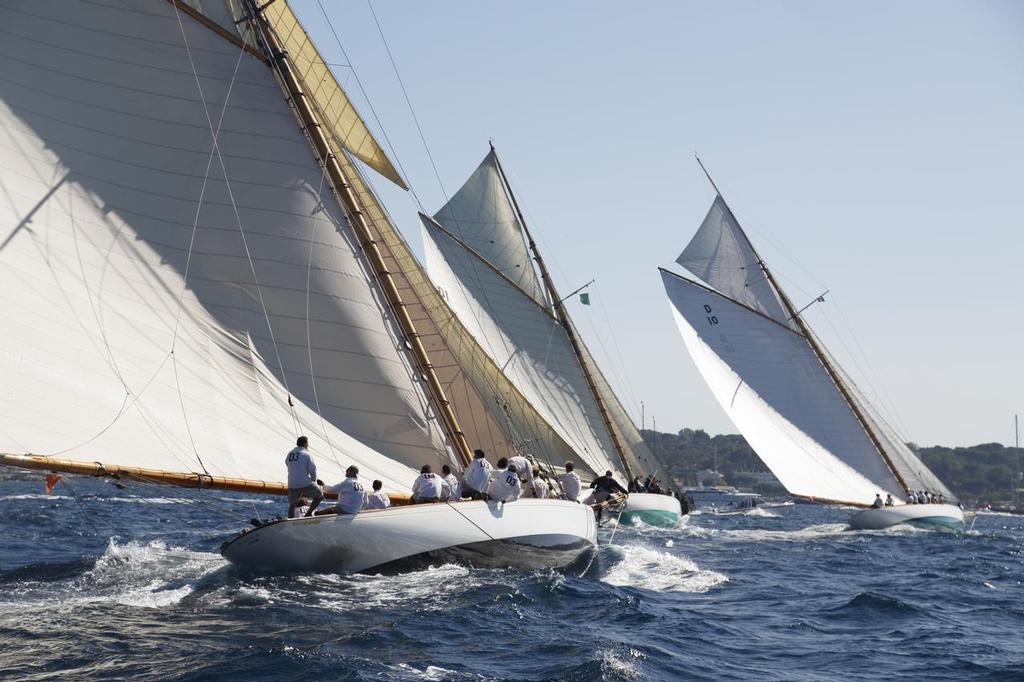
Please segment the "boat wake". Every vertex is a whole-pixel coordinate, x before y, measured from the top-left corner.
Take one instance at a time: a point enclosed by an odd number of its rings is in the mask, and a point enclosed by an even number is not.
[[[610,568],[601,580],[607,584],[624,587],[634,587],[653,591],[706,592],[729,581],[727,576],[715,571],[703,569],[691,560],[649,547],[627,545],[614,548],[616,552],[621,552],[621,559]]]
[[[135,607],[160,608],[177,604],[194,591],[198,583],[207,576],[228,565],[219,555],[167,546],[163,541],[120,543],[112,538],[102,555],[89,566],[88,562],[73,562],[69,564],[46,564],[27,566],[0,576],[0,581],[12,583],[0,599],[0,609],[6,610],[50,608],[54,607],[67,608],[80,605],[106,602]]]

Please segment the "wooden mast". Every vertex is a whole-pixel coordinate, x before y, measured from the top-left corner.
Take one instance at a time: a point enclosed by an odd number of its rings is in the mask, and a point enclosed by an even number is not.
[[[891,472],[906,493],[909,487],[890,459],[880,441],[861,410],[854,400],[834,367],[819,345],[810,329],[799,315],[791,301],[776,280],[722,195],[719,189],[699,158],[695,157],[701,169],[717,194],[722,200],[756,259],[759,266],[783,304],[789,316],[797,325],[821,364],[839,391]]]
[[[460,459],[467,467],[472,459],[472,450],[460,426],[450,402],[435,372],[429,357],[369,226],[361,205],[336,156],[298,78],[292,71],[289,59],[273,29],[253,0],[246,0],[246,6],[267,46],[270,57],[269,65],[278,73],[290,101],[319,160],[322,164],[360,242],[366,257],[388,303],[394,314],[417,367],[425,380],[430,396],[438,411],[442,425]]]
[[[628,479],[627,483],[633,480],[633,474],[625,456],[625,451],[611,420],[610,414],[598,390],[591,370],[584,358],[577,338],[566,309],[555,287],[541,255],[537,247],[506,176],[492,141],[490,146],[501,179],[527,240],[528,245],[537,263],[547,294],[559,320],[564,329],[572,347],[616,451]]]

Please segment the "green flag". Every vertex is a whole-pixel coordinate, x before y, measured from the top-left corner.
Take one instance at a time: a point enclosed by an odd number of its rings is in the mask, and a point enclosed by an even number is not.
[[[579,295],[579,299],[582,305],[590,305],[589,293],[585,292]]]

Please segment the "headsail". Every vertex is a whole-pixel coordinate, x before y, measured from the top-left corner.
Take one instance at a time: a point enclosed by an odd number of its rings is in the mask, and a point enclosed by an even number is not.
[[[0,338],[0,449],[174,470],[278,481],[284,476],[281,453],[300,430],[315,440],[326,479],[353,462],[395,491],[407,488],[418,465],[452,461],[425,395],[351,229],[333,198],[269,68],[168,3],[113,4],[41,2],[0,9],[6,38],[0,52],[8,77],[2,81],[0,178],[6,198],[0,209],[0,316],[10,321]]]
[[[715,396],[765,463],[792,494],[825,500],[869,505],[877,492],[888,492],[899,498],[908,489],[925,489],[955,499],[882,419],[813,334],[780,289],[720,194],[699,230],[677,261],[702,278],[710,287],[662,270],[663,281],[677,322],[690,353]]]

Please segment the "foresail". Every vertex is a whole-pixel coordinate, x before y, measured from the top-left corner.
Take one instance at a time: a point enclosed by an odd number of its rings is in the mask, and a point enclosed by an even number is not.
[[[597,391],[608,410],[612,427],[616,429],[619,441],[623,447],[623,452],[634,475],[645,479],[648,475],[658,478],[662,487],[672,490],[677,489],[667,467],[655,456],[604,375],[600,370],[588,348],[581,342],[581,348],[585,361],[591,369]]]
[[[407,489],[419,464],[451,461],[422,389],[353,236],[269,67],[165,2],[116,3],[37,2],[0,9],[3,27],[0,136],[0,318],[6,321],[0,340],[0,451],[28,452],[177,471],[194,471],[272,481],[284,479],[283,455],[300,431],[310,436],[325,479],[338,478],[350,462],[394,491]]]
[[[662,270],[662,277],[677,324],[693,359],[715,397],[761,459],[793,495],[857,504],[871,504],[877,492],[901,498],[904,492],[804,337],[769,317],[687,279]]]
[[[461,322],[501,370],[587,466],[591,471],[620,470],[614,448],[573,350],[564,331],[550,312],[437,223],[423,216],[424,244],[428,274]]]
[[[499,172],[495,153],[492,149],[459,191],[434,215],[434,219],[473,250],[542,306],[547,306],[544,289],[534,269],[521,226],[505,189]]]
[[[845,372],[834,358],[829,355],[829,362],[839,374],[852,400],[854,400],[869,426],[878,438],[890,462],[910,490],[942,493],[946,500],[956,501],[957,497],[917,456],[868,400],[853,381]],[[824,348],[819,341],[819,348]]]
[[[710,286],[736,301],[761,312],[782,324],[793,327],[783,305],[764,272],[757,256],[722,196],[717,196],[697,232],[676,261]]]

